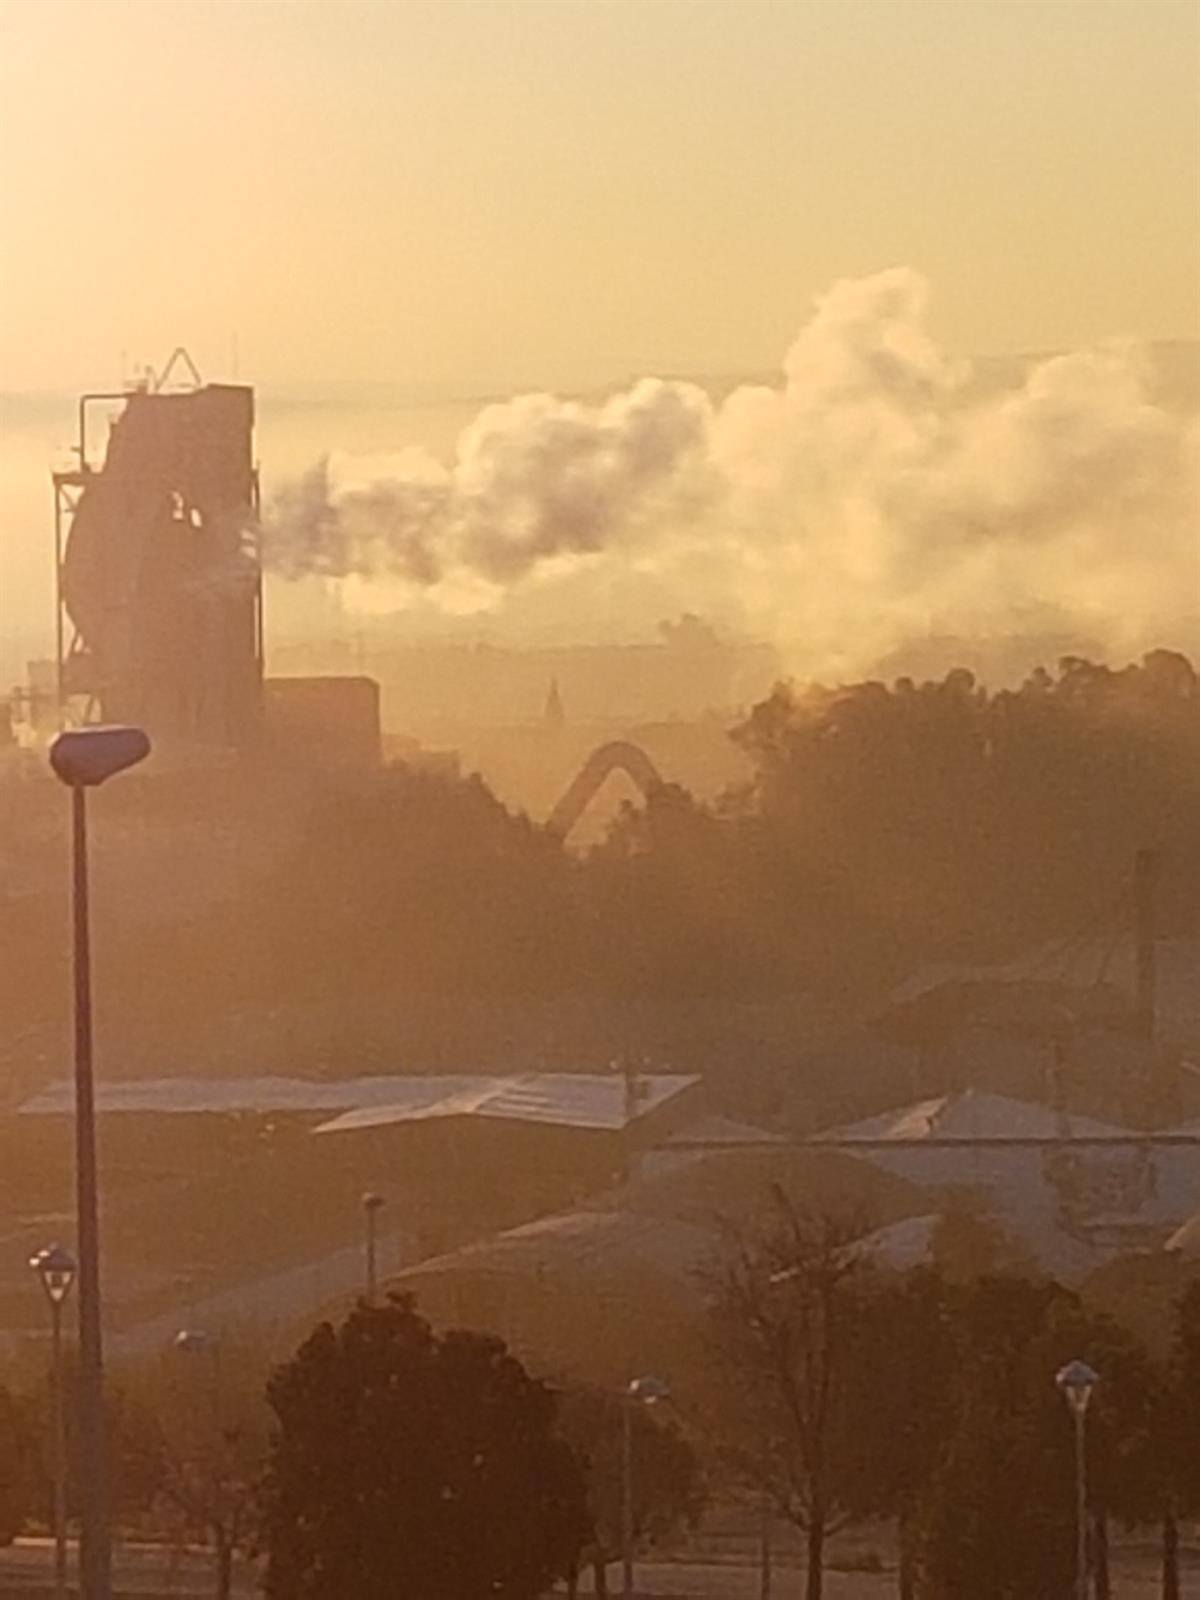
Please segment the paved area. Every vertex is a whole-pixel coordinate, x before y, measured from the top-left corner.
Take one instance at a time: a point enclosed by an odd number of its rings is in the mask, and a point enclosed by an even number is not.
[[[114,1577],[117,1600],[160,1600],[164,1597],[210,1597],[215,1590],[211,1558],[207,1551],[174,1552],[156,1546],[127,1546],[114,1549]],[[11,1597],[47,1594],[52,1590],[52,1544],[47,1539],[20,1539],[0,1553],[0,1594]],[[253,1573],[241,1573],[234,1593],[247,1596],[258,1593]],[[75,1567],[72,1549],[70,1570],[73,1581]]]
[[[637,1569],[637,1600],[667,1600],[758,1600],[761,1593],[758,1572],[752,1567],[663,1563]],[[894,1600],[897,1591],[895,1573],[861,1574],[828,1571],[825,1578],[825,1600]],[[1118,1569],[1114,1575],[1114,1600],[1160,1600],[1161,1584],[1157,1574],[1142,1566],[1140,1570]],[[773,1576],[772,1600],[800,1600],[804,1592],[803,1572],[794,1569],[777,1570]],[[1185,1577],[1184,1595],[1200,1595],[1200,1566],[1192,1566],[1190,1583]],[[619,1577],[610,1569],[610,1594],[620,1595]],[[590,1584],[579,1592],[591,1594]]]
[[[203,1550],[174,1554],[157,1547],[133,1546],[116,1551],[117,1600],[175,1600],[179,1597],[209,1597],[214,1591],[210,1558]],[[637,1600],[760,1600],[760,1578],[756,1565],[740,1562],[661,1561],[637,1566]],[[51,1586],[51,1551],[46,1540],[21,1540],[0,1554],[0,1594],[19,1600],[49,1594]],[[1161,1585],[1153,1549],[1120,1552],[1114,1564],[1114,1600],[1160,1600]],[[826,1575],[826,1600],[894,1600],[897,1585],[894,1572],[874,1574],[830,1570]],[[802,1600],[803,1572],[794,1565],[777,1566],[773,1575],[772,1600]],[[1185,1557],[1184,1594],[1200,1596],[1200,1550],[1190,1550]],[[253,1571],[239,1573],[234,1593],[243,1598],[259,1593]],[[610,1594],[620,1593],[619,1568],[609,1570]],[[589,1574],[580,1585],[580,1594],[592,1594]]]

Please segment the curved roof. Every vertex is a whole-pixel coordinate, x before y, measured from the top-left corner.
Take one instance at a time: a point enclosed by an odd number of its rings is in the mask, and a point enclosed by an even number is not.
[[[770,1146],[752,1151],[719,1152],[596,1195],[577,1210],[548,1216],[412,1266],[401,1281],[455,1275],[525,1276],[561,1284],[574,1274],[601,1281],[646,1269],[694,1290],[696,1273],[714,1257],[725,1225],[761,1210],[776,1185],[784,1187],[814,1206],[869,1206],[879,1216],[891,1219],[916,1209],[922,1192],[911,1184],[838,1152],[797,1152]]]
[[[552,1276],[560,1289],[571,1276],[583,1276],[594,1283],[644,1268],[686,1287],[714,1249],[713,1234],[694,1222],[650,1216],[623,1210],[581,1210],[543,1218],[417,1265],[400,1275],[400,1283],[452,1275],[479,1275],[544,1279]]]

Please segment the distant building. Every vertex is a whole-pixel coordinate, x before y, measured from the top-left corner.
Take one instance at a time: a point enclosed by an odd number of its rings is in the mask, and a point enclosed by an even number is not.
[[[821,1134],[819,1139],[930,1190],[971,1195],[1052,1274],[1075,1281],[1121,1250],[1160,1245],[1200,1201],[1200,1164],[1196,1147],[1141,1144],[1131,1130],[1025,1101],[969,1090],[915,1104]]]
[[[284,762],[308,765],[370,768],[379,766],[382,756],[380,691],[378,683],[366,676],[270,677],[264,683],[263,718],[264,741],[274,757]]]

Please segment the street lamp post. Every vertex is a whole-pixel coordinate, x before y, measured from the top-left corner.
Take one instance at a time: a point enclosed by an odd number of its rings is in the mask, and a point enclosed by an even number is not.
[[[211,1363],[211,1393],[203,1402],[211,1413],[212,1437],[207,1445],[203,1437],[206,1427],[192,1439],[190,1449],[197,1451],[195,1463],[204,1513],[214,1540],[215,1574],[215,1594],[218,1600],[227,1600],[232,1593],[235,1540],[236,1500],[240,1492],[235,1480],[233,1447],[238,1437],[237,1427],[226,1427],[222,1369],[222,1348],[220,1338],[203,1330],[185,1328],[177,1332],[172,1341],[172,1351],[190,1360],[208,1357]]]
[[[365,1227],[365,1289],[367,1304],[376,1304],[378,1285],[378,1214],[386,1203],[384,1197],[376,1193],[366,1192],[362,1198]]]
[[[181,1355],[191,1357],[207,1355],[210,1359],[212,1387],[211,1401],[214,1425],[220,1430],[222,1413],[221,1354],[220,1342],[216,1337],[202,1330],[194,1329],[180,1329],[171,1341],[172,1350]]]
[[[97,727],[65,731],[50,748],[50,765],[72,794],[73,940],[77,1219],[79,1262],[79,1378],[78,1423],[80,1450],[80,1587],[83,1600],[111,1600],[111,1557],[103,1386],[102,1318],[95,1115],[88,880],[86,791],[147,757],[150,741],[141,729],[125,727]]]
[[[1065,1399],[1074,1422],[1075,1442],[1076,1530],[1076,1600],[1088,1600],[1087,1475],[1086,1446],[1086,1415],[1093,1391],[1099,1380],[1098,1374],[1084,1362],[1075,1359],[1056,1374],[1056,1384]]]
[[[771,1600],[772,1590],[772,1532],[773,1510],[769,1496],[764,1493],[760,1509],[760,1549],[759,1592],[760,1600]]]
[[[631,1380],[622,1396],[622,1467],[621,1534],[623,1577],[622,1600],[630,1600],[634,1593],[634,1411],[639,1404],[649,1406],[670,1398],[669,1386],[661,1379],[648,1375]]]
[[[62,1339],[62,1310],[76,1277],[77,1264],[73,1256],[59,1245],[38,1251],[30,1260],[30,1266],[37,1272],[50,1307],[52,1323],[52,1395],[54,1454],[53,1526],[55,1557],[55,1600],[67,1600],[67,1471]]]

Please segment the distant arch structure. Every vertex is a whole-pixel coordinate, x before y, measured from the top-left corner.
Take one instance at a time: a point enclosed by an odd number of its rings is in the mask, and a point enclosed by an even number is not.
[[[623,771],[633,782],[644,798],[648,800],[663,787],[663,780],[654,763],[643,749],[629,741],[617,740],[600,745],[589,756],[557,803],[546,823],[547,830],[564,839],[568,837],[593,799],[613,771]]]

